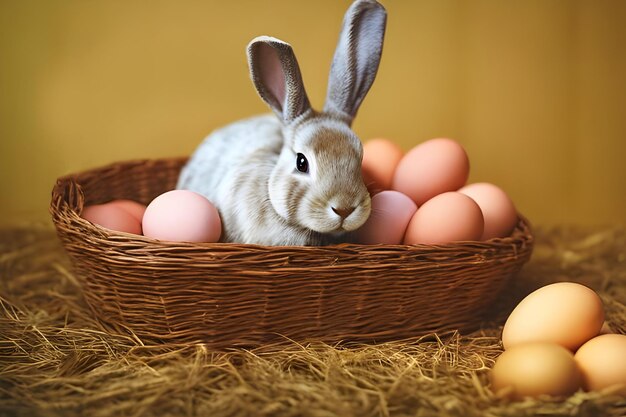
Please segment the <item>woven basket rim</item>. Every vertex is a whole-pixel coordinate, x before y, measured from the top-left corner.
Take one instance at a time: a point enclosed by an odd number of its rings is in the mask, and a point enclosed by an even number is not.
[[[84,207],[85,196],[81,184],[81,180],[84,176],[111,169],[131,165],[169,161],[185,162],[188,157],[171,157],[173,158],[135,159],[116,162],[62,176],[57,179],[52,191],[52,197],[49,209],[55,223],[62,212],[70,221],[78,223],[93,235],[114,239],[119,238],[140,242],[145,245],[152,245],[153,247],[170,248],[174,245],[178,247],[194,248],[227,249],[274,250],[286,249],[293,250],[307,250],[313,246],[273,246],[244,243],[210,242],[187,242],[159,240],[141,235],[112,230],[88,221],[80,216]],[[519,221],[514,230],[510,236],[493,238],[483,241],[459,241],[442,244],[372,244],[344,243],[313,247],[320,248],[351,250],[359,250],[360,248],[388,250],[443,250],[458,250],[462,248],[472,249],[486,249],[490,247],[499,247],[506,244],[532,243],[534,239],[532,235],[530,221],[518,211],[517,213]],[[67,189],[74,197],[67,200]]]
[[[232,243],[204,243],[163,241],[104,228],[79,217],[84,205],[102,203],[118,198],[130,198],[145,204],[174,185],[186,158],[165,158],[124,161],[60,177],[53,188],[50,210],[58,235],[77,270],[83,278],[85,297],[96,317],[109,328],[118,331],[125,329],[150,340],[201,341],[215,347],[259,345],[275,341],[278,335],[285,335],[295,340],[314,338],[334,342],[363,338],[369,340],[395,339],[437,330],[475,329],[507,283],[530,257],[534,240],[527,220],[521,215],[512,236],[484,241],[454,242],[442,245],[370,245],[347,243],[323,246],[272,246]]]

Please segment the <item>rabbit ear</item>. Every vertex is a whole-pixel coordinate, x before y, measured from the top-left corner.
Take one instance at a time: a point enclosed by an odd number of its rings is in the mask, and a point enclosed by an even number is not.
[[[386,12],[383,6],[374,0],[357,0],[350,7],[344,17],[342,29],[331,67],[327,94],[324,111],[341,117],[351,123],[356,114],[361,103],[374,81],[378,68],[381,56],[386,23]]]
[[[299,67],[296,58],[290,45],[278,39],[266,36],[261,36],[252,40],[247,49],[250,74],[256,89],[260,96],[285,123],[289,123],[310,109],[310,104],[303,83]]]

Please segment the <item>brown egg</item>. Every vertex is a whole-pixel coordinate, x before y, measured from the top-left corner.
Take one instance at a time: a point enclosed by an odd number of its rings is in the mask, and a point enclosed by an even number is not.
[[[505,350],[520,344],[531,342],[552,342],[574,351],[588,340],[594,337],[599,333],[604,321],[603,305],[599,296],[591,289],[581,284],[570,282],[561,282],[544,286],[533,292],[526,297],[517,305],[508,318],[503,328],[502,339]]]
[[[587,391],[596,390],[601,390],[607,388],[612,388],[622,395],[626,395],[626,335],[618,334],[605,334],[596,337],[588,341],[579,348],[575,355],[575,358],[582,372],[583,378],[583,386]]]
[[[122,208],[107,204],[102,204],[100,205],[93,205],[84,207],[81,217],[93,223],[111,230],[141,235],[142,233],[141,222],[138,220],[131,214]]]
[[[420,144],[412,149],[402,158],[395,171],[392,184],[392,189],[403,193],[410,197],[420,206],[430,199],[445,192],[457,190],[465,185],[469,174],[469,160],[465,150],[459,143],[451,139],[443,138],[429,140]]]
[[[365,184],[372,195],[384,190],[390,189],[394,173],[397,166],[404,154],[401,148],[396,144],[389,140],[380,138],[370,140],[364,144],[363,149],[364,152],[362,164],[362,173]]]
[[[518,221],[518,215],[515,207],[512,201],[504,191],[495,185],[483,182],[471,184],[459,189],[459,192],[469,196],[480,206],[484,219],[484,231],[481,240],[487,240],[493,238],[510,236]]]
[[[119,207],[126,211],[132,215],[140,222],[142,221],[146,208],[146,206],[137,202],[131,200],[123,199],[115,200],[105,204]]]
[[[456,192],[448,192],[436,196],[429,200],[420,207],[413,216],[407,228],[404,241],[405,244],[442,244],[460,241],[470,241],[479,240],[483,231],[483,220],[482,213],[479,207],[469,196]]]
[[[506,396],[515,399],[521,399],[525,397],[537,397],[543,395],[547,395],[555,397],[565,397],[571,395],[580,388],[582,378],[578,367],[571,352],[559,345],[551,343],[527,343],[510,348],[500,355],[491,371],[492,391],[498,395]]]

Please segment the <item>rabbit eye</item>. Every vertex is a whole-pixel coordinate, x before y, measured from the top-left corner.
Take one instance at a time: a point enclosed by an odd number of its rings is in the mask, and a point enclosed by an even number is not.
[[[296,166],[297,170],[303,173],[307,173],[309,168],[307,159],[302,153],[298,153],[297,155],[296,162]]]

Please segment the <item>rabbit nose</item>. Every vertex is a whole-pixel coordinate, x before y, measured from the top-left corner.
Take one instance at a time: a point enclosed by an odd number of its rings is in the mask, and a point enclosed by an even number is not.
[[[347,218],[355,209],[357,207],[338,208],[332,207],[332,210],[337,214],[343,219]]]

